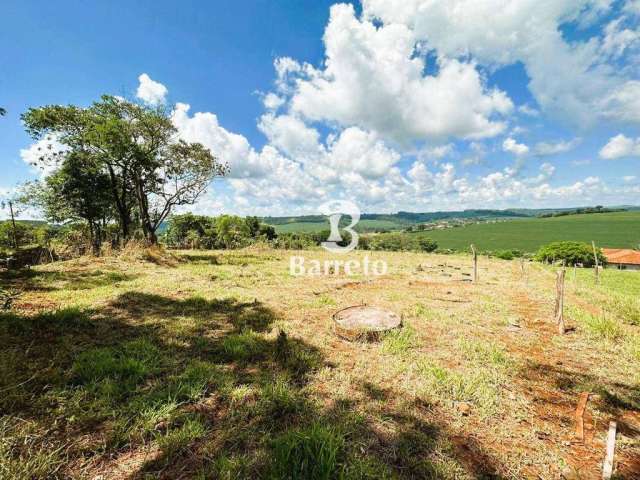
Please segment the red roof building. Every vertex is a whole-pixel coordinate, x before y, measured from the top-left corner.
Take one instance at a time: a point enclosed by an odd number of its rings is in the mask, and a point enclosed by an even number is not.
[[[620,269],[627,269],[640,270],[640,251],[628,249],[613,249],[603,248],[602,251],[607,260],[608,266]]]

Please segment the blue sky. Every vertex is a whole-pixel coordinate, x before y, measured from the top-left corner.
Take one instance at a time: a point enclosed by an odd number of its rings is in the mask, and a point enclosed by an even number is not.
[[[204,213],[277,214],[315,213],[318,205],[327,199],[348,198],[370,212],[472,208],[537,207],[640,203],[640,1],[558,0],[506,2],[502,0],[460,0],[429,2],[422,0],[365,0],[348,5],[316,0],[226,1],[210,2],[50,2],[10,1],[5,3],[0,37],[0,103],[9,113],[0,120],[0,194],[9,195],[18,183],[39,176],[27,164],[33,142],[24,132],[18,116],[29,107],[53,103],[87,105],[104,92],[174,107],[173,120],[184,139],[202,142],[231,167],[231,178],[216,181],[193,210]]]

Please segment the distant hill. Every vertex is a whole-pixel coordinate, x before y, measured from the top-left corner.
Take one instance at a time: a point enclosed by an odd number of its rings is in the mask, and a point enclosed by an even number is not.
[[[543,245],[551,242],[568,240],[589,243],[593,240],[601,247],[624,248],[640,248],[640,210],[636,209],[631,211],[611,213],[573,215],[545,218],[522,218],[504,222],[474,224],[456,228],[412,233],[406,234],[424,236],[435,240],[442,249],[467,250],[472,242],[482,251],[493,251],[507,249],[517,249],[527,252],[535,252]]]
[[[413,225],[443,221],[451,219],[469,220],[516,219],[530,218],[561,213],[573,212],[578,208],[557,208],[553,209],[508,209],[504,210],[486,209],[473,209],[457,211],[407,212],[402,211],[392,214],[374,214],[368,213],[362,214],[361,219],[355,229],[362,232],[403,230]],[[329,228],[327,218],[321,215],[309,215],[307,216],[275,217],[263,217],[261,221],[275,227],[278,233],[305,232],[318,232]],[[630,211],[640,211],[640,207],[634,206],[614,206],[606,208],[615,209],[624,209]],[[343,222],[347,222],[349,218],[343,218]]]

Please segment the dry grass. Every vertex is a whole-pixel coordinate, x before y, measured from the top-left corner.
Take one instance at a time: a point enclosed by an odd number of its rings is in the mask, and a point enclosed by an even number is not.
[[[13,313],[0,316],[0,473],[2,478],[136,478],[148,475],[169,478],[555,478],[566,465],[579,470],[582,478],[597,478],[604,450],[603,440],[609,418],[621,424],[618,471],[626,479],[640,476],[640,335],[634,303],[640,288],[640,275],[606,270],[601,286],[593,288],[589,272],[580,272],[575,282],[569,274],[567,315],[572,331],[560,338],[552,322],[554,273],[532,263],[522,279],[518,262],[482,259],[479,285],[471,284],[469,257],[370,252],[371,259],[385,259],[390,272],[380,278],[344,277],[292,278],[287,271],[290,252],[253,249],[233,252],[183,252],[151,262],[139,255],[93,260],[84,259],[45,266],[3,279],[12,286],[26,289]],[[385,335],[379,342],[347,342],[332,334],[331,313],[360,302],[385,307],[403,315],[404,329]],[[579,392],[593,392],[588,408],[586,442],[575,442],[573,416]],[[310,258],[329,259],[323,251],[297,252]],[[349,254],[361,260],[365,253]]]

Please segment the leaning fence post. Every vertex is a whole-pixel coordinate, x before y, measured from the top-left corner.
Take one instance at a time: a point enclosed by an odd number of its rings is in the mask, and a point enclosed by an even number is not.
[[[564,335],[565,331],[564,316],[564,289],[566,269],[562,269],[557,272],[556,295],[556,303],[555,318],[558,326],[558,330],[561,335]]]
[[[599,284],[599,262],[595,241],[592,241],[592,244],[595,261],[595,281],[596,285]]]
[[[472,243],[471,247],[473,258],[473,281],[475,284],[478,280],[477,261],[477,252],[474,245]]]

